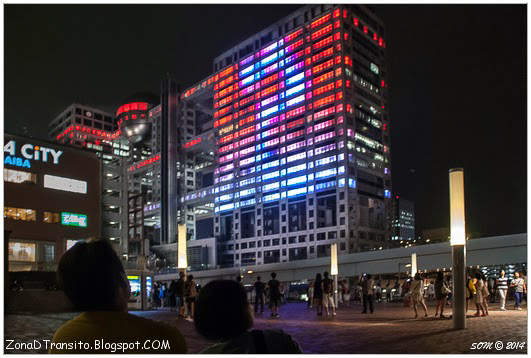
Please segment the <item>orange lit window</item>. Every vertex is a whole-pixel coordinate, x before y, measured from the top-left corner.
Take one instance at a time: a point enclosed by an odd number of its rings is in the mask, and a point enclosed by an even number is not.
[[[262,86],[266,85],[272,82],[277,80],[278,78],[278,73],[275,74],[270,76],[261,81],[260,84]]]
[[[255,119],[255,115],[252,115],[248,117],[244,119],[243,119],[238,122],[239,126],[242,126],[248,123],[250,123],[254,121]]]
[[[320,76],[313,79],[312,81],[312,85],[316,85],[320,83],[324,82],[334,77],[334,72],[332,71],[328,71],[330,72],[325,73]]]
[[[327,14],[316,20],[311,23],[311,27],[312,29],[318,27],[323,24],[330,20],[331,15],[329,14]]]
[[[311,39],[312,41],[332,31],[332,25],[330,24],[321,29],[313,33],[312,32]]]
[[[286,44],[295,39],[302,34],[303,30],[302,28],[301,28],[296,31],[284,37],[284,40]]]
[[[286,119],[288,119],[299,115],[304,113],[305,111],[305,106],[302,106],[295,109],[291,110],[286,113]]]
[[[334,102],[335,100],[335,95],[333,94],[331,95],[318,100],[314,101],[313,106],[314,104],[314,108],[318,108],[329,104]]]
[[[333,54],[334,52],[334,47],[332,46],[327,49],[320,52],[315,55],[312,56],[312,62],[316,62],[324,58]]]
[[[336,18],[340,16],[340,9],[338,8],[336,9],[335,9],[333,13],[333,17]]]
[[[332,59],[329,60],[319,65],[313,67],[312,69],[312,73],[315,74],[319,73],[320,72],[333,66],[334,64],[334,60]]]
[[[254,101],[255,97],[256,96],[252,95],[248,97],[239,101],[239,106],[243,106],[248,104],[253,101]]]
[[[233,66],[230,66],[230,67],[226,69],[221,72],[220,71],[219,78],[222,78],[232,73],[234,69]]]
[[[319,49],[328,45],[332,43],[333,41],[333,36],[331,35],[319,41],[313,45],[313,48],[314,50]]]
[[[269,87],[261,91],[260,96],[263,97],[271,94],[279,90],[279,85],[277,84],[274,85]]]
[[[231,115],[224,117],[220,119],[219,120],[214,122],[214,127],[217,127],[225,124],[232,120],[232,115]]]
[[[317,96],[325,93],[330,91],[334,89],[335,87],[334,83],[332,81],[332,83],[322,86],[314,90],[313,91],[313,96]]]

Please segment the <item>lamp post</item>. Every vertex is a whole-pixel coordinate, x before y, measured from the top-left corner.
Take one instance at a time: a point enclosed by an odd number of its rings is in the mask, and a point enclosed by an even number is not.
[[[337,251],[337,243],[333,243],[332,245],[331,243],[331,264],[330,273],[334,278],[334,299],[335,307],[337,307],[338,303],[338,272]]]
[[[186,225],[182,224],[178,224],[178,234],[177,257],[177,266],[179,271],[186,273],[187,265],[188,267],[187,260],[187,246],[186,242],[187,238],[187,232]]]
[[[416,253],[412,253],[411,256],[411,277],[414,277],[417,272],[417,255]]]
[[[464,187],[464,172],[462,168],[449,169],[450,212],[450,241],[452,248],[453,286],[453,291],[454,295],[453,302],[453,321],[454,329],[466,329],[466,297],[465,293],[466,279],[466,250],[465,245],[466,241],[465,228]]]

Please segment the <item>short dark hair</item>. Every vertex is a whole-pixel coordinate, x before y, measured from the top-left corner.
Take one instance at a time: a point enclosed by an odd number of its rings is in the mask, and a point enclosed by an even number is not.
[[[326,270],[323,274],[324,277],[327,278],[328,278],[329,274]]]
[[[197,332],[204,337],[210,340],[221,340],[225,341],[239,336],[251,328],[253,324],[253,318],[245,289],[239,284],[231,280],[216,280],[210,282],[203,287],[199,293],[195,306],[194,321]]]
[[[261,279],[261,277],[259,276],[257,276],[257,281],[260,281]]]
[[[277,275],[274,271],[273,273],[272,271],[271,276],[274,280],[275,279]]]
[[[480,272],[476,272],[475,274],[475,278],[479,280],[480,279],[482,279],[482,274]]]
[[[59,285],[77,310],[84,311],[107,310],[117,310],[121,309],[120,294],[120,289],[127,289],[128,284],[122,264],[119,258],[109,242],[105,240],[95,240],[87,242],[78,242],[63,254],[59,263],[57,273]]]

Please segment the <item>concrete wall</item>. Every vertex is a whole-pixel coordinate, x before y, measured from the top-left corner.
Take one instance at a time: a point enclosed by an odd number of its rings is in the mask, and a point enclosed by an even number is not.
[[[406,271],[405,265],[410,263],[411,253],[417,253],[418,270],[431,270],[451,267],[451,247],[448,242],[407,248],[400,248],[342,255],[338,257],[339,267],[339,276],[355,276],[365,273],[378,274],[393,273],[402,272]],[[254,266],[239,267],[215,270],[199,271],[192,272],[197,282],[203,284],[214,279],[233,279],[241,272],[244,276],[244,283],[253,282],[258,275],[268,279],[270,272],[276,272],[280,281],[295,281],[313,278],[317,272],[330,271],[330,257],[319,258],[285,263],[266,264]],[[520,234],[481,238],[467,241],[467,266],[520,263],[527,263],[527,234]],[[155,281],[164,281],[176,278],[177,274],[155,275]],[[246,273],[252,270],[252,274]]]

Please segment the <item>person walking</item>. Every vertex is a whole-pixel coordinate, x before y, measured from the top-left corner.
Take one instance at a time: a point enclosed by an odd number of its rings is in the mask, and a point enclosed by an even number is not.
[[[512,280],[510,286],[511,287],[515,288],[515,309],[518,310],[522,310],[522,308],[520,307],[523,296],[526,291],[526,287],[525,280],[521,278],[519,273],[517,271],[515,274],[515,279]]]
[[[322,316],[323,306],[323,294],[322,281],[322,277],[320,273],[317,273],[316,276],[314,283],[313,302],[314,303],[316,307],[316,311],[318,316]]]
[[[261,281],[261,277],[259,275],[254,285],[255,295],[254,313],[258,313],[258,308],[260,304],[260,313],[261,315],[264,311],[264,298],[265,284]]]
[[[474,286],[475,284],[475,302],[477,310],[475,316],[479,317],[479,316],[483,317],[486,316],[485,307],[484,309],[483,302],[484,283],[483,281],[480,273],[476,272],[475,276],[476,280]],[[481,315],[480,313],[481,310]]]
[[[446,304],[447,296],[451,291],[447,285],[442,272],[439,271],[434,285],[435,295],[437,302],[435,317],[438,315],[440,308],[440,318],[448,318],[444,314],[444,309]]]
[[[185,297],[187,306],[188,316],[185,320],[192,321],[193,321],[195,304],[195,301],[197,294],[196,286],[193,275],[189,275],[186,281],[185,286]]]
[[[309,284],[307,293],[308,301],[308,308],[310,308],[310,310],[313,306],[314,290],[314,283],[313,281]]]
[[[271,313],[271,318],[278,318],[279,316],[278,310],[281,297],[280,288],[280,282],[276,278],[276,273],[272,271],[271,275],[271,279],[268,283],[269,293],[269,298]]]
[[[325,271],[323,275],[324,277],[322,282],[323,290],[323,305],[326,310],[327,316],[331,315],[330,314],[329,307],[331,307],[333,316],[336,316],[336,312],[334,296],[334,284],[333,280],[329,277],[329,273]]]
[[[367,274],[365,278],[363,280],[361,286],[362,286],[363,298],[363,309],[362,314],[366,314],[367,312],[367,306],[369,306],[370,314],[374,313],[374,280],[373,280],[371,275]]]
[[[508,279],[505,275],[505,271],[502,270],[500,273],[500,277],[497,278],[496,283],[496,288],[498,292],[500,299],[500,310],[504,311],[507,309],[505,308],[507,295],[508,287]]]
[[[490,293],[490,288],[488,285],[488,281],[486,277],[482,272],[481,275],[481,276],[484,283],[482,294],[483,304],[484,309],[487,316],[489,315],[488,308],[489,299]]]
[[[494,277],[494,276],[491,275],[488,279],[489,295],[490,303],[495,303],[496,299],[496,281]]]
[[[185,291],[185,279],[186,277],[184,272],[180,270],[179,274],[179,278],[176,283],[175,291],[176,303],[178,315],[178,317],[182,317],[184,318],[186,317],[185,310],[185,301],[184,297]]]
[[[426,305],[424,299],[424,281],[422,277],[419,273],[416,273],[412,284],[411,285],[411,298],[415,315],[415,320],[418,316],[417,307],[420,304],[423,308],[425,313],[425,317],[428,317],[428,313]]]
[[[470,272],[469,274],[468,272],[467,281],[467,285],[468,295],[466,301],[466,312],[468,312],[469,307],[469,303],[470,301],[474,302],[476,293],[475,280]]]

